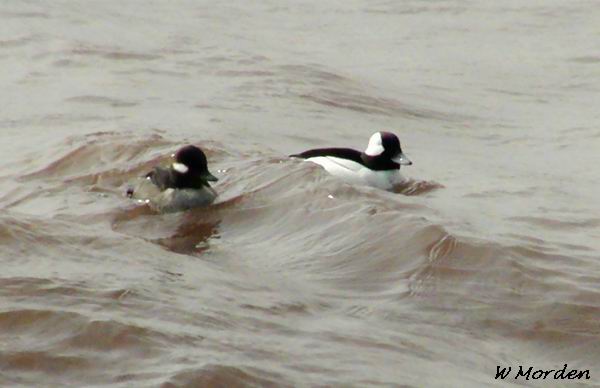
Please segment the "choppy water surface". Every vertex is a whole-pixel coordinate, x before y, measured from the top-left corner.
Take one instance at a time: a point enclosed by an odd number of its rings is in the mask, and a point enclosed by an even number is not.
[[[0,6],[1,113],[0,172],[0,386],[338,386],[505,386],[511,384],[587,386],[600,385],[600,176],[600,55],[600,14],[594,1],[431,1],[226,2],[192,1],[3,2]],[[205,148],[211,169],[219,178],[220,201],[210,208],[161,216],[129,202],[123,194],[126,183],[188,142]],[[414,165],[403,170],[410,181],[396,193],[348,185],[326,175],[319,167],[289,159],[285,155],[318,146],[364,147],[372,132],[383,129],[396,131]],[[590,370],[592,379],[567,382],[494,380],[497,364],[553,369],[563,366]]]

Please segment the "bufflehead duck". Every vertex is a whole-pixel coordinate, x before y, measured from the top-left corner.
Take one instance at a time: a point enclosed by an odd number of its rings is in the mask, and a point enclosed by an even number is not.
[[[320,165],[331,174],[353,183],[365,184],[389,191],[404,180],[400,173],[400,165],[412,165],[411,161],[403,154],[398,137],[391,132],[377,132],[371,136],[366,150],[362,152],[346,148],[330,148],[314,149],[290,156],[301,158]]]
[[[211,188],[209,183],[219,180],[208,171],[206,156],[200,148],[192,145],[187,145],[178,150],[174,155],[175,162],[171,164],[168,168],[156,167],[143,178],[133,187],[128,188],[127,193],[128,197],[140,200],[148,204],[154,209],[164,212],[170,212],[179,211],[211,204],[217,196],[215,190]]]

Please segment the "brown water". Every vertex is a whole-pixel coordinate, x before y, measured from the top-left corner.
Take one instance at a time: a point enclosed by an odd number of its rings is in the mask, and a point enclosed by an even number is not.
[[[481,0],[283,2],[273,0],[256,3],[196,1],[3,2],[0,6],[0,132],[0,386],[100,386],[123,387],[229,386],[349,386],[472,387],[523,384],[538,386],[598,386],[600,382],[600,54],[600,9],[595,1],[556,0],[490,2]],[[211,169],[218,177],[219,202],[210,208],[163,216],[135,206],[123,195],[126,183],[188,142],[206,149]],[[348,146],[363,149],[371,133],[382,128],[397,133],[414,165],[403,170],[410,182],[397,193],[348,185],[325,174],[319,167],[285,158],[287,154],[318,146]],[[567,363],[569,368],[590,369],[590,381],[494,381],[497,365],[556,369]]]

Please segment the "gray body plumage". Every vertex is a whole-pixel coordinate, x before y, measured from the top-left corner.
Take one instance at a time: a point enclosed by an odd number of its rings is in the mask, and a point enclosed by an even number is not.
[[[217,196],[216,191],[210,187],[206,186],[199,189],[183,188],[184,189],[169,188],[162,190],[158,187],[148,178],[139,178],[133,188],[132,198],[139,201],[147,204],[155,210],[162,212],[173,212],[182,211],[198,207],[208,206],[213,203]]]

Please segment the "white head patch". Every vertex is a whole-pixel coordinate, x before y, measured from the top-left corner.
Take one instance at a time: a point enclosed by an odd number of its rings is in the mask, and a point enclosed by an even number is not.
[[[365,150],[365,154],[369,156],[377,156],[383,153],[384,152],[384,148],[382,144],[382,139],[381,134],[378,132],[374,134],[370,138],[367,149]]]
[[[182,174],[188,173],[189,169],[185,164],[181,163],[173,163],[172,166],[173,169],[178,172]]]

